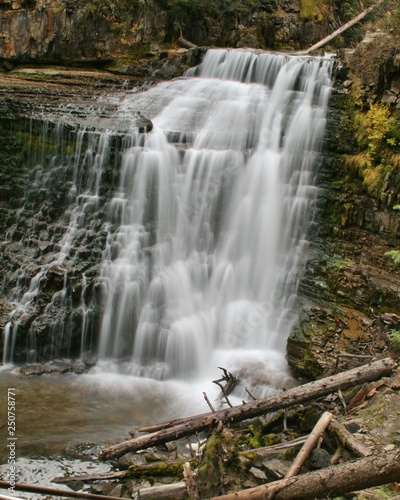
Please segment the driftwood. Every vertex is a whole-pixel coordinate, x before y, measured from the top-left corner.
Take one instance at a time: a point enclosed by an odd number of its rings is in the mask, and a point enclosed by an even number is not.
[[[234,375],[224,368],[220,367],[218,368],[223,371],[223,376],[219,379],[212,381],[219,386],[221,390],[221,394],[219,397],[220,400],[225,399],[227,403],[230,407],[233,407],[228,397],[230,393],[234,390],[238,382],[238,380]]]
[[[197,485],[193,474],[191,470],[190,462],[186,462],[184,465],[183,472],[186,488],[187,493],[190,499],[191,500],[201,500],[198,491]]]
[[[205,399],[213,414],[214,413],[216,412],[206,393],[207,392],[203,392],[204,399]]]
[[[176,419],[161,423],[144,426],[137,427],[129,431],[129,434],[133,436],[137,433],[151,433],[160,431],[160,430],[169,428],[178,425],[186,423],[193,420],[194,416],[192,416]],[[209,416],[213,413],[207,412],[202,414],[197,415],[197,418]]]
[[[367,15],[377,7],[384,2],[380,0],[365,10],[329,35],[317,43],[312,46],[308,49],[307,49],[306,53],[309,53],[318,49],[327,44],[327,43],[343,33],[348,29],[363,19]]]
[[[364,457],[369,456],[373,453],[372,450],[358,440],[347,430],[345,426],[339,423],[334,417],[327,428],[336,435],[343,446],[354,452],[357,456]]]
[[[400,475],[400,449],[389,452],[381,452],[373,456],[360,459],[356,461],[328,467],[320,470],[277,481],[257,487],[213,498],[209,500],[303,500],[307,498],[332,498],[350,492],[399,481]]]
[[[392,359],[387,358],[369,364],[297,387],[292,388],[284,392],[231,408],[219,410],[215,413],[204,416],[195,416],[183,423],[153,433],[116,444],[103,449],[99,456],[100,459],[107,459],[120,456],[129,451],[135,451],[164,443],[190,435],[210,428],[220,423],[238,422],[280,409],[309,401],[333,392],[380,378],[391,374],[396,364]]]
[[[72,476],[56,477],[50,481],[57,484],[66,484],[73,481],[77,481],[88,482],[100,480],[119,479],[123,479],[126,475],[126,471],[110,471],[112,472],[105,473],[91,474]]]
[[[187,497],[186,491],[186,487],[184,482],[175,483],[166,485],[148,487],[139,489],[137,493],[133,495],[133,498],[139,500],[160,500],[161,498],[164,500],[176,500],[180,499],[185,500]]]
[[[187,40],[182,37],[179,37],[177,41],[178,45],[183,48],[189,49],[198,47],[197,45]]]
[[[309,435],[296,438],[291,441],[276,444],[271,446],[248,449],[248,450],[239,451],[239,455],[245,456],[249,454],[255,454],[258,458],[270,454],[274,454],[279,451],[292,448],[303,445],[306,441]]]
[[[302,466],[313,449],[317,443],[319,439],[329,424],[333,417],[333,414],[329,412],[324,412],[320,418],[297,455],[292,465],[285,476],[285,478],[289,478],[294,476],[298,474]]]
[[[81,492],[77,492],[70,490],[60,489],[35,485],[21,484],[15,484],[13,488],[17,491],[21,491],[40,494],[45,495],[50,494],[48,495],[60,496],[66,498],[73,498],[93,500],[121,500],[121,497],[108,496]],[[10,483],[6,481],[0,481],[0,488],[9,489]]]

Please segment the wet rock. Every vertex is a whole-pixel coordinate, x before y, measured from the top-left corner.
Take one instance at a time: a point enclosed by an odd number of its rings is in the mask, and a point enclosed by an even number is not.
[[[284,478],[289,469],[291,465],[290,461],[279,459],[271,459],[262,461],[262,466],[267,475],[270,480],[276,480]]]
[[[132,465],[143,465],[147,463],[148,463],[145,458],[144,454],[133,453],[129,452],[122,456],[118,459],[118,466],[122,469],[127,469]]]
[[[86,368],[90,368],[94,367],[97,363],[98,362],[98,358],[96,354],[91,352],[85,352],[81,357],[81,361],[82,361]]]
[[[79,491],[83,489],[84,487],[84,483],[81,481],[76,480],[72,480],[64,483],[66,486],[75,491]]]
[[[250,476],[258,482],[260,483],[264,483],[267,481],[267,477],[265,473],[265,472],[260,469],[255,467],[251,467],[249,471]]]
[[[98,456],[103,446],[96,443],[92,443],[86,442],[88,443],[82,443],[66,448],[66,452],[69,457],[83,459],[97,459]]]
[[[151,120],[146,117],[139,111],[136,113],[135,124],[138,129],[140,133],[146,133],[150,132],[153,128],[153,124]]]
[[[315,448],[317,449],[313,449],[308,458],[308,463],[311,469],[319,469],[324,468],[329,466],[331,462],[331,457],[329,453],[329,452],[324,449],[320,448]]]

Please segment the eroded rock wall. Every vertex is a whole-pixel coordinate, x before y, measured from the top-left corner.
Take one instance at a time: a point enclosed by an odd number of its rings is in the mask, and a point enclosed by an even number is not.
[[[215,46],[246,47],[285,50],[297,50],[311,45],[324,37],[339,25],[342,14],[339,2],[305,2],[312,7],[305,9],[302,0],[258,0],[240,5],[234,2],[202,2],[185,3],[150,0],[144,3],[119,0],[104,2],[93,2],[70,0],[11,0],[0,2],[0,60],[8,70],[18,64],[94,64],[108,67],[114,71],[134,74],[138,68],[133,63],[141,59],[165,58],[164,52],[175,45],[180,35],[200,46]]]
[[[390,111],[397,114],[398,102],[396,92],[400,71],[398,64],[399,50],[392,36],[378,31],[366,35],[365,39],[345,56],[345,67],[338,71],[335,88],[331,101],[324,163],[320,176],[321,196],[312,248],[313,256],[309,262],[301,288],[303,307],[300,325],[288,340],[288,360],[296,372],[312,378],[335,371],[338,366],[353,366],[390,351],[390,331],[400,329],[400,266],[384,254],[392,249],[400,249],[400,213],[393,208],[400,202],[400,162],[394,145],[384,174],[381,165],[377,166],[383,181],[371,187],[363,178],[362,172],[350,167],[348,159],[360,153],[354,121],[355,112],[368,110],[371,104],[380,105],[388,101],[387,96],[392,95]]]

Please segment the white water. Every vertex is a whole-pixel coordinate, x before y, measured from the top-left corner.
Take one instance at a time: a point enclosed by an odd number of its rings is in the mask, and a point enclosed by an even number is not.
[[[98,348],[101,367],[108,372],[115,360],[119,360],[118,371],[163,380],[169,378],[210,380],[218,365],[239,373],[254,385],[260,382],[277,387],[276,372],[286,375],[285,350],[287,338],[298,318],[297,289],[307,255],[307,236],[318,191],[315,178],[325,127],[325,118],[331,85],[329,61],[244,51],[209,50],[201,66],[190,71],[187,77],[164,83],[142,93],[126,93],[124,99],[110,97],[114,111],[103,120],[97,116],[83,118],[82,131],[75,135],[73,153],[67,161],[72,180],[62,224],[65,228],[57,240],[51,262],[38,267],[26,290],[18,282],[10,299],[17,303],[4,332],[3,364],[12,361],[19,323],[34,307],[46,274],[80,264],[82,232],[95,237],[100,231],[107,236],[97,288],[103,290],[103,316]],[[114,169],[120,173],[119,187],[106,208],[100,193],[103,171],[109,165],[113,136],[122,132],[123,137]],[[82,311],[81,340],[82,352],[94,333],[91,321],[92,302],[86,290],[86,276],[82,274],[81,307]],[[65,175],[65,163],[53,159],[49,168],[35,167],[34,187],[43,188],[54,179]],[[48,341],[51,353],[58,337],[68,343],[69,336],[79,334],[79,329],[56,318]],[[67,300],[68,277],[64,273],[64,288],[56,292],[46,308],[47,314],[57,316],[57,308]],[[138,134],[132,118],[138,109],[154,121],[154,130],[148,134]],[[35,323],[31,327],[31,351],[35,352]],[[62,130],[59,126],[60,148],[64,149]],[[99,126],[97,132],[87,132],[83,128]],[[104,123],[115,130],[102,132]],[[20,270],[21,281],[25,281],[25,270]],[[39,166],[45,164],[44,157],[38,159]],[[106,218],[98,219],[104,208]]]
[[[282,368],[287,337],[297,320],[296,296],[301,271],[307,259],[307,236],[317,191],[314,182],[325,126],[325,118],[331,83],[329,62],[242,51],[208,51],[202,67],[190,73],[200,75],[162,85],[144,96],[128,95],[120,108],[123,116],[147,101],[149,110],[156,110],[153,131],[143,138],[134,133],[122,157],[120,187],[108,209],[109,221],[121,219],[119,230],[109,237],[100,278],[105,291],[104,313],[99,346],[99,358],[122,358],[129,361],[130,373],[162,379],[200,377],[219,365],[231,370],[240,370],[242,365],[268,367],[272,373],[278,364]],[[183,147],[167,142],[171,133],[182,141],[193,140]]]

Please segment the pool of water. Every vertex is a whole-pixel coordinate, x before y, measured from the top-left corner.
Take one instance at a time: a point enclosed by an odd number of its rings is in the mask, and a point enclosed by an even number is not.
[[[106,472],[111,469],[111,465],[97,461],[99,450],[108,444],[130,438],[128,431],[136,426],[158,422],[197,412],[209,411],[202,396],[201,387],[183,382],[162,382],[94,369],[92,373],[81,375],[72,374],[32,376],[26,377],[18,376],[7,370],[0,372],[0,462],[0,477],[8,481],[10,449],[6,445],[10,443],[7,422],[7,405],[8,389],[15,389],[16,441],[16,479],[17,483],[39,484],[43,486],[56,486],[50,481],[56,477],[98,472]],[[36,495],[18,493],[17,498],[43,498]],[[0,490],[0,494],[6,494],[6,490]]]
[[[2,480],[8,480],[10,450],[6,444],[10,442],[7,421],[7,400],[9,388],[15,394],[16,438],[16,482],[55,487],[52,478],[89,473],[100,473],[109,471],[113,465],[98,461],[97,456],[104,446],[130,438],[129,430],[135,427],[210,411],[202,395],[205,391],[215,407],[221,389],[211,381],[222,376],[218,367],[204,379],[159,381],[129,374],[132,366],[102,362],[85,374],[78,375],[71,373],[60,375],[22,376],[17,374],[18,370],[10,366],[0,369],[0,462],[0,475]],[[250,358],[241,352],[219,351],[215,365],[229,366],[242,379],[236,391],[230,398],[233,404],[241,404],[243,399],[248,400],[244,387],[249,387],[260,397],[276,391],[276,387],[285,387],[291,381],[284,356],[276,352],[253,352]],[[44,498],[36,495],[18,493],[17,498],[35,499]]]

